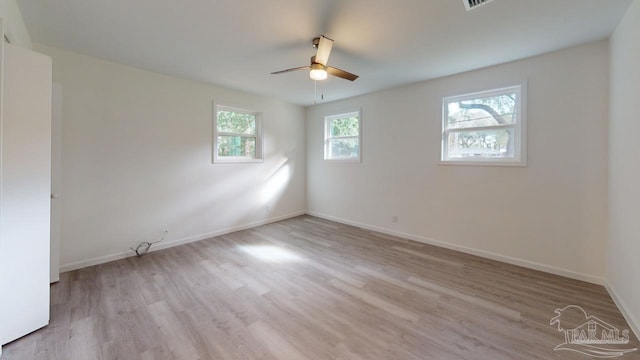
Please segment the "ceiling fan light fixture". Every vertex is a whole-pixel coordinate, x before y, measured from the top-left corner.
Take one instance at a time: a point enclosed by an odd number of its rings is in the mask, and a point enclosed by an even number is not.
[[[312,64],[310,68],[311,68],[309,75],[312,80],[324,80],[326,79],[328,75],[326,69],[324,65],[317,63],[313,63],[315,64]]]
[[[327,65],[330,53],[333,46],[333,40],[322,35],[319,37],[314,39],[313,42],[314,47],[317,47],[316,55],[312,56],[310,62],[310,66],[304,66],[273,72],[270,74],[279,74],[302,70],[310,70],[309,75],[310,78],[315,81],[327,79],[328,75],[330,75],[347,80],[352,81],[356,80],[358,76],[343,70],[333,67]],[[492,0],[483,0],[487,2]]]

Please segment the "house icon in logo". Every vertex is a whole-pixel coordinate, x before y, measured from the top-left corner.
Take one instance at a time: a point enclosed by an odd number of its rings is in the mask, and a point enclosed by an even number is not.
[[[570,305],[563,308],[559,308],[554,311],[556,316],[551,319],[550,325],[556,325],[559,331],[564,333],[565,338],[565,342],[555,347],[556,351],[564,350],[577,352],[588,356],[604,358],[611,358],[621,356],[627,353],[638,350],[635,348],[624,348],[621,346],[629,343],[629,330],[627,329],[621,331],[616,327],[592,315],[588,315],[582,307],[575,305]],[[577,322],[578,326],[574,326]]]

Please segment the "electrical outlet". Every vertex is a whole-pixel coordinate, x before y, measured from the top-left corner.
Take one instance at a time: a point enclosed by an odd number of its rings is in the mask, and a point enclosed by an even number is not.
[[[398,217],[399,216],[396,215],[392,216],[392,223],[398,223]]]

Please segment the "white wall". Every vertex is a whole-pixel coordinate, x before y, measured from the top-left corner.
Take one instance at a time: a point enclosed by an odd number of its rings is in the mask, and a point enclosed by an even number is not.
[[[5,34],[12,44],[27,48],[31,48],[32,46],[31,39],[26,27],[16,0],[0,0],[0,16],[3,20]]]
[[[629,9],[610,40],[611,53],[609,162],[609,223],[607,280],[609,285],[609,289],[639,336],[640,336],[640,251],[640,164],[638,157],[640,153],[640,144],[637,138],[640,133],[640,112],[638,106],[640,91],[640,39],[640,0],[634,0]]]
[[[54,80],[63,87],[62,164],[62,226],[61,263],[64,271],[133,254],[127,249],[141,242],[160,240],[163,230],[169,230],[167,240],[155,248],[205,238],[231,230],[305,212],[305,109],[276,100],[161,75],[36,44],[38,50],[53,57]],[[262,163],[240,164],[212,164],[212,100],[220,103],[263,111],[266,160]]]
[[[313,214],[503,260],[590,281],[602,283],[605,271],[608,97],[608,42],[602,41],[489,68],[388,90],[333,103],[318,105],[307,110],[307,156],[308,178],[307,199],[309,212]],[[439,165],[441,134],[442,97],[515,84],[528,79],[528,167],[496,167]],[[323,115],[361,107],[363,112],[363,160],[361,164],[339,164],[323,162]],[[391,217],[399,216],[398,223],[392,223]]]

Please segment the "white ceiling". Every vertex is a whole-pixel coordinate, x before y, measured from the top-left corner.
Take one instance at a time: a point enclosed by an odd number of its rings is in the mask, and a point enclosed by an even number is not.
[[[295,104],[308,105],[314,103],[314,83],[305,71],[270,76],[273,71],[307,65],[315,51],[310,44],[313,37],[324,34],[336,41],[328,64],[361,75],[354,83],[333,77],[318,84],[318,97],[323,93],[325,102],[349,97],[403,84],[439,77],[527,57],[582,43],[608,38],[632,0],[496,0],[467,13],[462,0],[121,0],[98,1],[78,0],[19,0],[19,5],[33,41],[157,72],[275,97]]]

